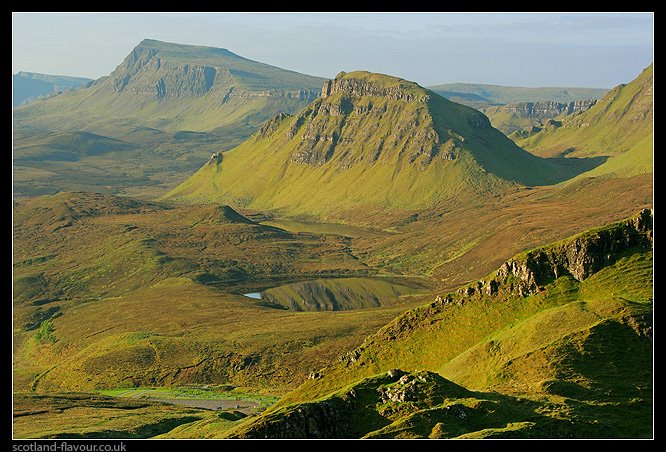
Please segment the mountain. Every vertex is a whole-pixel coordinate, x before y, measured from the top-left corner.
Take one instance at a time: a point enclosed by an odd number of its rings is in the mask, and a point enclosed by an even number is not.
[[[13,88],[13,105],[16,106],[21,104],[30,102],[36,99],[61,92],[66,90],[73,89],[93,81],[92,79],[77,77],[43,74],[20,71],[12,76]]]
[[[246,59],[225,49],[168,43],[146,39],[140,43],[111,74],[79,88],[14,109],[14,157],[23,162],[16,167],[15,175],[17,195],[28,196],[53,193],[62,190],[90,190],[150,196],[163,193],[203,164],[211,154],[232,148],[252,134],[268,119],[282,112],[296,113],[317,96],[324,79],[305,75]],[[85,132],[125,142],[130,147],[112,155],[90,155],[83,159],[64,156],[59,148],[47,149],[47,142],[56,134]],[[30,163],[23,157],[27,151],[31,156]],[[35,150],[37,146],[44,151],[40,157]],[[51,160],[52,155],[61,156],[55,161]]]
[[[469,104],[475,108],[481,108],[493,105],[501,105],[520,102],[554,102],[565,103],[590,99],[599,99],[609,90],[596,88],[552,87],[544,87],[538,88],[462,83],[432,85],[429,89],[449,99],[465,104]]]
[[[503,132],[508,135],[516,131],[528,129],[533,126],[538,126],[544,123],[548,120],[563,117],[569,114],[577,113],[585,111],[595,104],[596,100],[589,99],[565,103],[550,101],[528,102],[519,102],[498,106],[492,106],[481,108],[482,112],[487,115],[492,125]]]
[[[531,438],[650,437],[652,433],[652,279],[653,215],[645,209],[627,220],[587,231],[554,244],[524,252],[505,262],[497,271],[454,292],[437,296],[433,302],[402,314],[366,340],[360,347],[341,356],[336,362],[312,374],[309,380],[259,417],[245,421],[225,434],[231,437],[313,438],[386,437],[406,438],[431,437],[516,437]]]
[[[474,109],[451,102],[411,82],[390,76],[365,72],[341,73],[333,80],[325,82],[320,96],[294,117],[282,114],[269,121],[245,143],[223,154],[216,154],[194,175],[169,193],[166,197],[189,202],[219,202],[256,209],[274,210],[292,215],[319,215],[364,207],[387,209],[424,208],[443,200],[469,196],[482,196],[514,189],[522,184],[539,185],[554,183],[566,177],[571,170],[523,151],[492,126],[484,115]]]
[[[111,120],[132,120],[133,124],[168,131],[188,130],[209,131],[231,125],[254,127],[282,111],[295,111],[315,97],[323,80],[243,58],[225,49],[169,43],[146,39],[135,47],[125,59],[110,75],[99,79],[89,86],[36,105],[17,109],[16,114],[20,121],[33,118],[47,125],[66,117],[70,119],[67,128],[93,131]]]
[[[518,144],[536,155],[577,157],[604,156],[610,157],[607,162],[594,170],[590,175],[614,174],[624,176],[652,172],[653,162],[653,84],[653,65],[649,65],[635,80],[627,84],[615,87],[587,111],[568,115],[560,121],[554,121],[532,131],[519,132],[513,137]]]

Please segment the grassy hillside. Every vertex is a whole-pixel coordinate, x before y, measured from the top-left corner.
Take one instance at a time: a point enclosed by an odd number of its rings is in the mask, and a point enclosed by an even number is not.
[[[632,83],[615,87],[586,112],[570,115],[534,134],[523,137],[517,134],[514,138],[518,145],[537,155],[546,156],[563,155],[577,157],[600,156],[610,156],[609,161],[595,170],[594,175],[611,174],[618,176],[629,176],[651,171],[652,165],[653,103],[653,66],[649,65]],[[629,152],[631,157],[623,156]]]
[[[193,176],[168,194],[166,198],[189,202],[222,202],[234,206],[275,211],[281,214],[309,216],[334,216],[347,209],[423,209],[443,200],[492,196],[514,189],[520,184],[541,185],[557,182],[580,172],[580,168],[560,165],[556,162],[537,158],[517,147],[501,133],[491,127],[486,117],[473,109],[453,103],[410,82],[392,77],[364,72],[342,73],[324,87],[324,94],[296,116],[290,117],[282,115],[274,119],[242,145],[211,160]]]
[[[282,112],[293,113],[298,111],[319,94],[324,80],[245,59],[225,49],[168,43],[152,40],[143,40],[110,75],[72,91],[15,108],[13,114],[14,138],[14,156],[18,161],[15,171],[19,195],[51,194],[63,190],[85,190],[148,195],[162,194],[204,164],[210,155],[236,146],[253,133],[266,120]],[[78,158],[63,159],[60,145],[49,146],[54,134],[77,134],[82,132],[90,133],[130,143],[131,149],[111,155],[89,155],[78,162]],[[202,135],[191,132],[208,132],[204,141]]]
[[[244,437],[393,437],[646,437],[652,436],[652,216],[647,210],[630,219],[584,233],[567,240],[514,257],[492,275],[402,315],[363,342],[362,346],[348,353],[286,397],[265,414],[242,424],[228,435]]]
[[[463,98],[467,96],[477,96],[486,100],[490,103],[502,105],[517,102],[530,102],[549,101],[567,103],[573,101],[589,99],[597,99],[603,96],[609,90],[596,88],[552,87],[545,87],[535,88],[463,83],[454,83],[431,86],[428,88],[444,97],[455,96]],[[479,105],[484,107],[489,105]]]

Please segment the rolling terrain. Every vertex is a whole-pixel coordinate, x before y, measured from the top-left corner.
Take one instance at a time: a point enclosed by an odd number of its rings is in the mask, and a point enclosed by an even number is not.
[[[234,147],[255,131],[263,122],[281,112],[295,113],[315,97],[324,80],[246,59],[225,49],[175,44],[147,39],[139,43],[111,74],[77,89],[14,108],[15,196],[26,196],[76,190],[98,191],[154,197],[179,182],[204,163],[210,155]],[[62,149],[77,148],[78,134],[93,134],[100,141],[119,140],[118,145],[101,154],[86,155],[62,153]]]
[[[14,260],[15,389],[41,393],[129,386],[203,384],[212,381],[281,392],[301,382],[318,365],[328,361],[421,299],[417,294],[432,291],[427,281],[393,285],[377,281],[374,285],[395,296],[390,304],[346,305],[347,311],[300,312],[241,295],[295,281],[348,276],[360,277],[380,273],[353,256],[347,236],[289,232],[253,222],[226,206],[174,206],[107,195],[83,193],[63,193],[19,202],[15,207]],[[350,290],[339,284],[335,292],[341,297]],[[381,297],[372,285],[359,285]]]
[[[547,92],[485,86],[484,92],[459,86],[461,97],[523,102],[522,95],[556,95],[563,109],[542,128],[505,135],[482,113],[401,78],[366,72],[341,73],[327,81],[247,60],[226,50],[143,40],[112,74],[84,87],[14,109],[13,294],[14,435],[23,438],[575,438],[652,436],[653,184],[652,133],[652,65],[633,82],[615,88],[583,112],[570,103],[594,90],[553,89]],[[540,115],[539,97],[527,109]],[[514,107],[492,107],[500,116]]]

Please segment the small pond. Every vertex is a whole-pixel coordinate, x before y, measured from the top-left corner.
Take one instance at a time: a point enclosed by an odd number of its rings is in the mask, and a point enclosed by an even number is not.
[[[392,305],[400,302],[406,296],[423,294],[428,292],[428,286],[423,280],[416,278],[380,277],[352,277],[344,278],[318,279],[285,284],[258,292],[244,293],[246,297],[262,300],[262,305],[298,311],[337,311],[373,308]]]

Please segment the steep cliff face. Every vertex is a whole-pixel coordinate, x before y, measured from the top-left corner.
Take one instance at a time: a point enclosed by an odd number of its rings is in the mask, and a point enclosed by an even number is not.
[[[415,101],[424,102],[430,98],[426,91],[419,92],[415,91],[412,83],[402,80],[400,80],[396,85],[388,86],[378,80],[357,78],[345,78],[346,73],[342,72],[337,75],[335,79],[326,81],[323,86],[321,93],[322,98],[330,96],[336,93],[342,93],[347,96],[363,96],[384,97],[388,99],[409,102]]]
[[[581,112],[586,110],[596,103],[596,100],[580,100],[567,103],[561,103],[552,101],[534,102],[524,102],[508,104],[500,107],[496,107],[497,111],[501,111],[506,112],[520,118],[548,119],[553,118],[563,113],[568,114],[576,112]]]
[[[553,245],[524,253],[504,263],[496,273],[486,281],[481,280],[478,284],[487,295],[493,295],[500,288],[516,291],[523,297],[536,293],[546,284],[563,275],[570,275],[577,280],[582,281],[603,268],[615,262],[624,251],[635,247],[649,249],[652,244],[652,211],[645,209],[634,217],[607,228],[598,229]]]
[[[121,64],[107,78],[101,79],[98,83],[101,88],[116,93],[123,93],[160,99],[198,97],[210,95],[223,103],[234,97],[265,97],[286,98],[310,101],[318,96],[316,89],[282,89],[278,86],[272,87],[267,83],[255,83],[251,72],[247,71],[245,66],[251,66],[251,62],[223,49],[216,49],[207,60],[203,58],[190,57],[184,52],[175,53],[171,49],[156,41],[145,40],[130,53]],[[235,68],[239,65],[244,69]]]
[[[529,102],[523,102],[511,103],[506,105],[487,107],[482,110],[490,119],[492,125],[507,134],[507,135],[515,131],[527,129],[536,126],[540,126],[547,121],[562,116],[583,112],[595,104],[597,100],[579,100],[566,103],[551,101]]]

